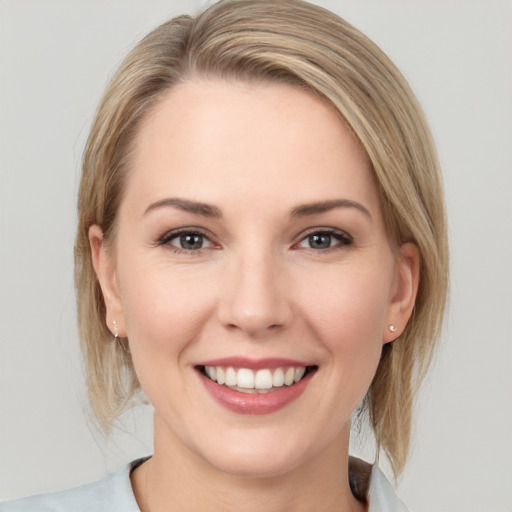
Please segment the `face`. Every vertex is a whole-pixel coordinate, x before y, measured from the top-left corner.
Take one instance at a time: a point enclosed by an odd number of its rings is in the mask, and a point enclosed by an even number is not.
[[[115,319],[121,336],[127,336],[140,384],[155,408],[155,444],[176,451],[219,470],[240,475],[277,475],[320,459],[331,449],[346,449],[351,414],[368,389],[377,367],[383,344],[396,338],[405,327],[413,304],[417,278],[417,260],[413,246],[390,247],[378,195],[363,153],[335,111],[313,95],[290,86],[195,81],[175,87],[144,121],[136,139],[125,194],[120,208],[117,233],[111,249],[102,248],[100,227],[91,228],[90,237],[96,269],[103,289],[109,325]]]

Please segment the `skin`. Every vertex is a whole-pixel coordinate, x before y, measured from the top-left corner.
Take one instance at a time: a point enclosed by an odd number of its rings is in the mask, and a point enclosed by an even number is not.
[[[283,84],[247,84],[197,80],[183,84],[169,92],[145,120],[137,136],[115,240],[104,245],[100,226],[93,226],[89,232],[94,263],[106,302],[108,326],[116,319],[120,337],[127,337],[140,383],[155,409],[155,445],[153,458],[132,473],[133,488],[142,511],[229,510],[260,511],[365,510],[350,493],[347,468],[350,416],[365,394],[376,371],[383,343],[392,342],[404,329],[412,311],[418,283],[418,252],[412,243],[395,248],[390,245],[377,192],[363,152],[336,112],[310,93]],[[278,412],[258,416],[238,414],[221,407],[205,390],[195,366],[199,361],[230,356],[292,358],[319,366],[302,395]],[[222,216],[213,218],[170,205],[153,206],[171,197],[213,205]],[[172,230],[184,228],[203,233],[199,248],[184,252]],[[343,199],[356,203],[299,215],[290,214],[303,205]],[[328,250],[311,245],[311,232],[331,233]],[[398,328],[391,333],[389,323]]]

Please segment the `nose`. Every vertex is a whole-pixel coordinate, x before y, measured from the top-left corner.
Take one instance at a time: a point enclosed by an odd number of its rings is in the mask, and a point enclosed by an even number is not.
[[[253,255],[226,263],[226,268],[223,274],[221,295],[218,307],[218,316],[220,321],[226,328],[239,331],[251,338],[262,338],[287,326],[292,318],[293,310],[286,284],[285,273],[272,256],[263,254]]]

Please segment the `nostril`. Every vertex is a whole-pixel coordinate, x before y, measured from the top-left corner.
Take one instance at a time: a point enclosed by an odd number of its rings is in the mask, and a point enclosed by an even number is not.
[[[236,329],[252,337],[261,337],[265,333],[274,332],[289,324],[293,316],[291,305],[285,291],[276,289],[276,283],[271,269],[261,270],[261,263],[252,265],[246,261],[230,280],[225,283],[218,300],[217,309],[218,318],[223,326],[231,331]]]
[[[268,319],[261,316],[248,316],[237,318],[237,321],[232,321],[224,325],[229,331],[239,331],[244,333],[249,336],[258,338],[267,335],[272,332],[273,333],[282,329],[284,324],[275,322],[269,322]]]

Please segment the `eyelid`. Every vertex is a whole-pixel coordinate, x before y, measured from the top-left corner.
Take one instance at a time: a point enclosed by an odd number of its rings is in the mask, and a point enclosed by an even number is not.
[[[202,235],[208,238],[208,234],[203,229],[196,227],[182,227],[174,229],[171,229],[165,232],[160,236],[158,237],[157,242],[164,242],[176,237],[182,234],[197,234]]]

